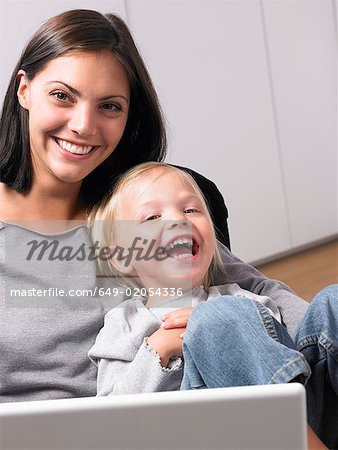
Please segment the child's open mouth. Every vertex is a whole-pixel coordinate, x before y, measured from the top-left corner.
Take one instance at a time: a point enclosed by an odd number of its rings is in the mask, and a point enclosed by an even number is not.
[[[168,244],[165,248],[167,255],[172,258],[182,260],[190,259],[196,256],[198,252],[199,248],[197,241],[193,238],[187,238],[183,237],[175,239]]]

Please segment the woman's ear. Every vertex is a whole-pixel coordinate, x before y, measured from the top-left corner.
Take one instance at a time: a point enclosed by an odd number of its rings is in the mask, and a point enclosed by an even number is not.
[[[128,256],[128,253],[125,257],[123,253],[124,249],[123,248],[117,245],[118,246],[110,246],[111,253],[110,256],[111,262],[110,260],[111,265],[124,275],[136,275],[134,268],[130,263],[131,262]]]
[[[19,86],[17,92],[18,101],[23,108],[28,109],[29,103],[29,87],[30,85],[27,79],[26,74],[24,70],[20,69],[17,74],[17,79],[19,82]]]

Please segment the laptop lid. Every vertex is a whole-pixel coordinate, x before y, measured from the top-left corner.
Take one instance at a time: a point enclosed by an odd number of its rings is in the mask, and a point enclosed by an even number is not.
[[[271,450],[284,449],[303,450],[307,449],[306,428],[306,404],[304,387],[297,383],[273,385],[196,390],[91,398],[85,398],[0,404],[0,450],[80,450],[88,449],[135,450],[147,449],[158,450],[173,449],[177,450],[196,449],[267,449]]]

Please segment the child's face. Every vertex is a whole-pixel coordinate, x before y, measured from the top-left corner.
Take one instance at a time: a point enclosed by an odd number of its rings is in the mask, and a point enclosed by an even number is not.
[[[165,250],[159,258],[152,258],[148,261],[137,258],[137,252],[133,251],[133,258],[131,264],[133,271],[128,273],[136,273],[142,283],[146,288],[171,287],[182,287],[187,289],[202,284],[213,257],[215,244],[213,226],[209,219],[204,205],[188,182],[173,172],[164,172],[159,169],[154,169],[143,177],[123,195],[122,207],[119,209],[117,231],[117,244],[125,249],[130,248],[135,238],[140,238],[137,242],[137,247],[142,247],[144,256],[152,240],[154,244],[151,254],[154,254],[155,249],[161,247]],[[146,239],[148,244],[143,244]]]

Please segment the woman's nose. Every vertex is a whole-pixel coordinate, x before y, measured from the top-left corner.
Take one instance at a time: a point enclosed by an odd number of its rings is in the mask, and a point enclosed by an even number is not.
[[[72,132],[82,136],[90,136],[95,134],[96,123],[95,122],[95,111],[88,105],[77,105],[72,111],[72,115],[68,123],[68,127]]]

